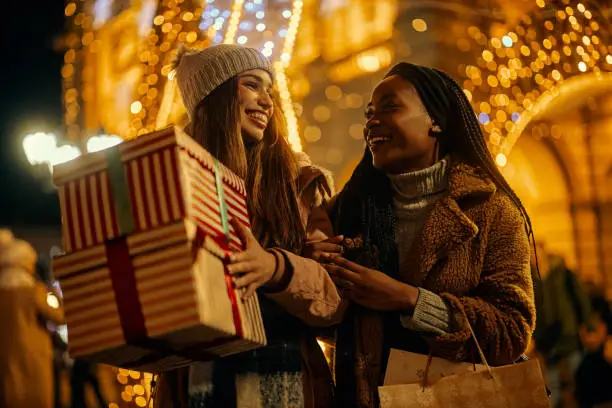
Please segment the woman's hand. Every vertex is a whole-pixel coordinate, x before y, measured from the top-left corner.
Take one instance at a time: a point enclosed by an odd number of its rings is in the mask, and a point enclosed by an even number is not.
[[[308,243],[304,248],[302,252],[302,257],[310,258],[318,262],[322,260],[324,255],[342,254],[344,251],[343,247],[339,244],[343,241],[344,237],[340,235],[328,239],[324,241]]]
[[[414,308],[418,297],[418,289],[394,279],[379,271],[364,267],[339,256],[324,255],[323,258],[329,261],[324,266],[336,284],[344,290],[343,294],[351,300],[365,307],[381,311],[403,310]]]
[[[277,269],[277,263],[276,256],[262,248],[249,229],[244,226],[234,219],[230,221],[245,246],[245,251],[234,253],[230,256],[230,265],[227,267],[229,272],[233,277],[236,288],[247,288],[243,298],[246,299],[253,295],[257,289],[271,281],[275,274]]]

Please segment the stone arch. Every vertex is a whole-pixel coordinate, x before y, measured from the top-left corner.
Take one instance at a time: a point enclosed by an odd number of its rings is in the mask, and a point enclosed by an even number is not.
[[[612,126],[612,99],[608,96],[612,87],[612,73],[587,73],[569,78],[553,90],[544,93],[527,111],[523,112],[514,129],[508,134],[506,142],[501,146],[501,152],[509,157],[508,164],[543,168],[537,172],[531,172],[535,179],[529,182],[538,184],[538,178],[558,170],[565,173],[563,182],[559,177],[547,180],[542,186],[548,193],[555,192],[554,184],[562,183],[567,194],[562,203],[547,209],[547,205],[536,204],[536,233],[555,239],[554,228],[566,229],[569,224],[572,229],[572,240],[567,239],[567,231],[561,235],[563,243],[555,243],[552,248],[563,253],[573,266],[577,267],[584,279],[607,286],[612,291],[608,283],[612,281],[612,256],[608,255],[607,237],[612,233],[612,206],[608,190],[612,160],[612,133],[608,131]],[[541,156],[542,149],[534,144],[535,140],[530,134],[542,122],[562,129],[563,134],[555,138],[549,137],[537,142],[542,146],[548,145],[548,153],[556,155],[556,164]],[[523,157],[528,146],[531,162],[526,163]],[[574,249],[570,249],[567,243],[573,241]],[[551,225],[543,225],[546,217]],[[557,213],[557,217],[552,217],[548,212]],[[588,105],[594,105],[597,109],[591,109]]]
[[[560,158],[544,139],[538,140],[530,136],[525,135],[518,140],[512,155],[511,159],[503,169],[503,174],[522,201],[531,218],[537,241],[543,243],[548,251],[563,255],[571,267],[577,266],[577,256],[574,231],[574,224],[571,209],[571,191],[570,182],[563,163]],[[534,156],[538,156],[538,160],[533,160]]]
[[[541,95],[531,107],[522,113],[513,130],[509,132],[505,144],[502,148],[502,153],[506,154],[510,153],[513,147],[521,135],[527,128],[531,122],[538,120],[543,120],[560,114],[565,111],[578,108],[586,102],[589,97],[596,97],[612,90],[612,73],[600,73],[591,73],[574,76],[566,80],[557,87],[550,90]]]

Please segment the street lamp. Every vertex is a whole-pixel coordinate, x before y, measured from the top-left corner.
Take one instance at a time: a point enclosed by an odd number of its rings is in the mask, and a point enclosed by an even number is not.
[[[93,136],[89,138],[86,144],[86,148],[89,153],[100,151],[114,146],[119,144],[124,140],[120,137],[115,135],[100,135],[96,136]]]
[[[34,166],[44,165],[48,168],[50,173],[52,173],[53,166],[73,160],[81,155],[80,148],[70,145],[57,146],[57,137],[52,133],[37,132],[26,136],[23,141],[23,149],[30,164]],[[89,153],[100,151],[116,145],[124,141],[119,136],[113,135],[97,135],[89,138],[86,143],[86,148]]]
[[[37,132],[26,136],[23,141],[23,148],[29,163],[34,166],[43,164],[47,166],[52,173],[52,166],[72,160],[81,155],[80,151],[76,146],[67,145],[57,146],[57,139],[55,135],[50,133]]]

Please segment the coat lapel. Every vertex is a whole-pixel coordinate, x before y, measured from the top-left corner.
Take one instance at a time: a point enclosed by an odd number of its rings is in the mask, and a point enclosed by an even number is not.
[[[463,210],[459,203],[468,197],[487,196],[495,192],[496,188],[492,181],[478,172],[473,167],[461,162],[454,162],[451,166],[449,173],[449,189],[448,194],[435,203],[421,232],[413,244],[408,256],[408,264],[413,266],[407,270],[400,271],[401,279],[413,285],[418,286],[424,282],[428,274],[439,260],[444,259],[463,245],[475,238],[478,233],[478,227]]]

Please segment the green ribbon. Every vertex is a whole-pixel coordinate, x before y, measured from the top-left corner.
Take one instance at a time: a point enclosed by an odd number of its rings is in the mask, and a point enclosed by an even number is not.
[[[224,188],[223,181],[220,164],[218,160],[214,159],[215,178],[216,184],[216,188],[219,200],[219,207],[222,227],[225,235],[226,244],[229,244],[230,240],[229,224],[228,219],[227,207],[224,196]]]
[[[121,235],[127,235],[132,234],[135,230],[135,221],[132,215],[132,205],[126,172],[121,157],[120,149],[118,145],[105,150],[107,165],[107,170],[115,212]]]

